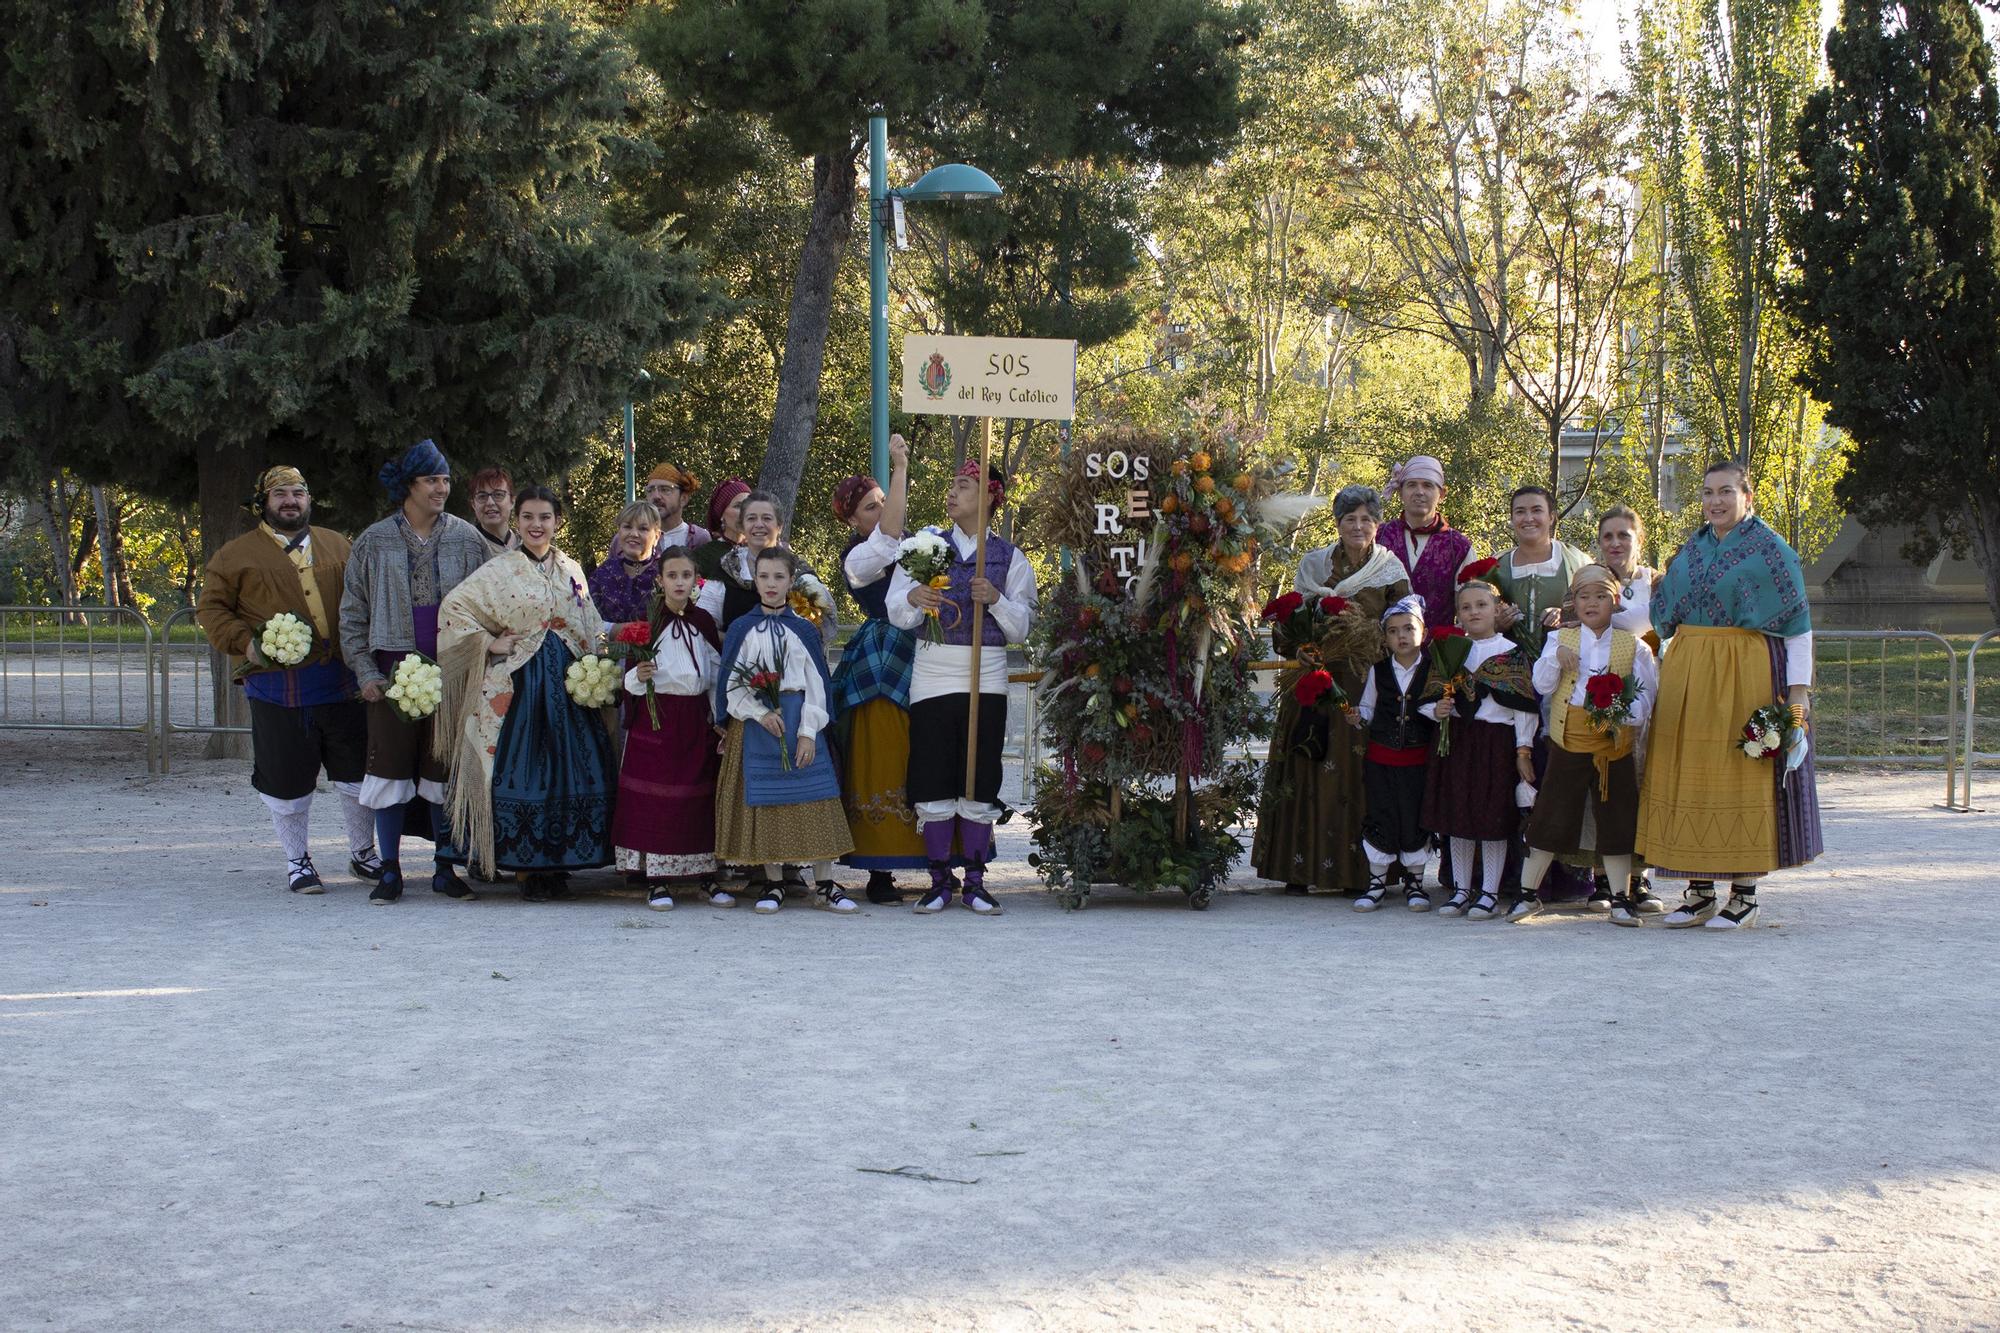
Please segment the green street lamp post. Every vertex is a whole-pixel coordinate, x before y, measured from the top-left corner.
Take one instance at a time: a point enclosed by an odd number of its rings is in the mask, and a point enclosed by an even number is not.
[[[906,189],[893,191],[887,187],[887,118],[873,115],[870,119],[870,228],[871,471],[884,488],[889,482],[888,293],[888,260],[885,230],[891,223],[890,212],[900,202],[983,199],[999,196],[1003,190],[989,175],[975,167],[954,163],[934,167]]]
[[[641,386],[650,386],[651,376],[647,371],[641,369],[624,406],[623,418],[625,502],[629,505],[636,500],[636,451],[634,398],[641,390]]]

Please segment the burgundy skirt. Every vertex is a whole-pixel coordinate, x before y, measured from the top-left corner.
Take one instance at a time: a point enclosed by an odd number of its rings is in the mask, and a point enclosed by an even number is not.
[[[1491,840],[1511,838],[1520,824],[1515,792],[1518,779],[1515,757],[1515,730],[1511,725],[1475,720],[1454,719],[1450,731],[1451,753],[1434,758],[1428,768],[1422,819],[1423,827],[1443,837]]]
[[[657,855],[699,855],[713,852],[715,829],[715,789],[719,761],[708,696],[655,694],[660,729],[653,730],[643,697],[632,698],[626,705],[627,730],[611,839],[616,847]]]

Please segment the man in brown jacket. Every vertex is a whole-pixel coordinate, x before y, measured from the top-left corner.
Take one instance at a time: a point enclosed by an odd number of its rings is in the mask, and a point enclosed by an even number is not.
[[[366,751],[366,721],[354,679],[340,652],[338,614],[350,542],[338,533],[310,524],[311,496],[302,474],[282,465],[265,471],[250,505],[260,516],[259,526],[224,545],[207,567],[197,618],[213,647],[243,662],[242,683],[249,700],[254,764],[252,782],[269,811],[288,862],[288,886],[293,893],[318,894],[324,890],[308,852],[308,813],[321,769],[341,797],[350,850],[350,868],[361,880],[378,880],[381,868],[373,844],[374,816],[358,802]],[[259,644],[266,622],[287,612],[311,629],[311,645],[304,658],[288,666],[272,661]]]

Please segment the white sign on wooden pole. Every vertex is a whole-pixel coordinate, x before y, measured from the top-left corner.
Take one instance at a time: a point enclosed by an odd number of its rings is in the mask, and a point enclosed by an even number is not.
[[[1076,346],[1074,340],[970,337],[910,334],[904,338],[902,409],[913,414],[1068,420],[1074,417]]]

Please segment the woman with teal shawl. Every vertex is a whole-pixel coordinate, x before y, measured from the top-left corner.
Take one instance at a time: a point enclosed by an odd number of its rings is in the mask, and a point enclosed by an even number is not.
[[[1653,591],[1651,610],[1665,647],[1641,797],[1637,850],[1659,875],[1691,880],[1681,907],[1663,918],[1661,925],[1733,928],[1753,924],[1758,914],[1757,885],[1766,873],[1813,860],[1823,848],[1807,717],[1813,658],[1810,614],[1801,564],[1795,550],[1752,513],[1752,480],[1741,464],[1731,461],[1710,465],[1701,490],[1705,525],[1684,543]],[[1775,757],[1751,758],[1742,751],[1743,730],[1753,711],[1774,704],[1787,712],[1782,749]],[[1728,905],[1717,910],[1717,882],[1731,886]]]

